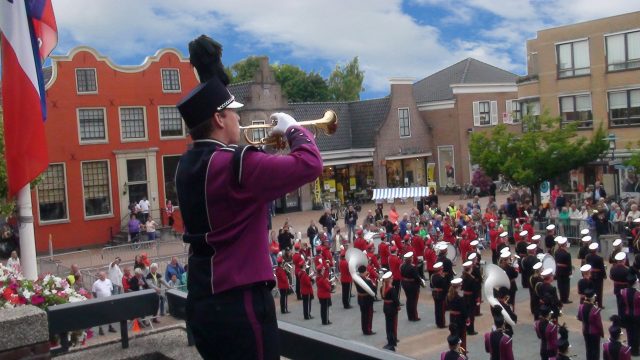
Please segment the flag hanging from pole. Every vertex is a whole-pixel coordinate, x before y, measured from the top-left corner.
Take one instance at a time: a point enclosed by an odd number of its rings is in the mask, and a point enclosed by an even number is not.
[[[2,102],[4,118],[5,153],[9,190],[9,196],[13,197],[19,190],[34,179],[48,167],[48,158],[44,124],[46,117],[46,108],[44,82],[42,72],[42,62],[50,53],[57,44],[57,28],[51,2],[50,0],[0,0],[0,20],[2,63]]]

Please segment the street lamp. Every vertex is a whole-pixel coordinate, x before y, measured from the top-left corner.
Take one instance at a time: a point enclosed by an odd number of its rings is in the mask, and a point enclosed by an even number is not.
[[[609,140],[609,145],[610,159],[613,161],[615,158],[616,142],[616,138],[615,134],[609,134],[606,139],[608,142]]]

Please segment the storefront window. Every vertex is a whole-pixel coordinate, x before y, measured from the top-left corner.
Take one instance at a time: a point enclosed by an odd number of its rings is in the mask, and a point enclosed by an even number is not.
[[[403,182],[402,161],[400,160],[386,160],[387,182],[387,187],[403,187]]]

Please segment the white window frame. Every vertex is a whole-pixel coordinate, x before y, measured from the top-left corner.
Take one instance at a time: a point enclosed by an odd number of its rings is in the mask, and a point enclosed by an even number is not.
[[[521,123],[522,111],[520,111],[520,118],[513,117],[516,111],[513,106],[520,105],[520,103],[517,99],[510,99],[505,101],[505,113],[503,113],[503,123],[510,125],[516,125]]]
[[[606,106],[608,121],[608,128],[629,128],[636,127],[640,126],[636,124],[629,124],[617,125],[612,123],[614,119],[611,118],[610,99],[610,93],[623,92],[627,93],[627,108],[630,108],[629,97],[628,92],[633,91],[640,91],[640,85],[635,87],[626,87],[617,89],[613,89],[607,90],[606,95]],[[630,120],[634,118],[626,118],[626,120]],[[620,119],[615,119],[618,120]]]
[[[592,119],[590,119],[592,125],[587,127],[578,125],[578,130],[590,130],[594,128],[595,122],[593,114],[593,98],[591,92],[583,92],[581,93],[571,93],[558,95],[558,112],[561,119],[561,124],[569,124],[575,122],[581,123],[581,121],[566,121],[562,120],[563,113],[562,110],[562,98],[569,97],[574,97],[574,112],[575,110],[576,102],[575,98],[581,96],[589,96],[591,101],[591,107]],[[607,98],[608,100],[608,95]]]
[[[182,91],[181,82],[181,78],[180,69],[176,68],[161,68],[160,70],[160,74],[161,86],[163,93],[181,93]],[[164,83],[163,70],[173,70],[177,71],[178,75],[178,89],[176,90],[166,90],[164,87]]]
[[[557,79],[574,78],[572,77],[588,76],[591,74],[590,47],[590,42],[588,37],[586,38],[582,38],[559,42],[554,44],[555,55],[556,69],[556,75]],[[575,42],[576,43],[582,42],[586,40],[587,46],[587,53],[589,57],[589,63],[588,72],[583,74],[576,74],[574,47]],[[560,76],[560,54],[558,50],[560,45],[566,45],[571,43],[571,63],[572,67],[561,71],[567,72],[571,71],[573,75]],[[581,70],[586,68],[579,68],[576,70]]]
[[[88,160],[80,161],[80,174],[81,180],[82,198],[83,216],[85,220],[94,220],[114,217],[114,211],[113,194],[111,174],[111,165],[109,159],[94,159]],[[108,187],[110,206],[110,213],[106,214],[95,215],[89,216],[86,213],[85,199],[86,199],[84,182],[83,163],[89,163],[92,162],[107,162]]]
[[[58,162],[56,163],[51,163],[48,165],[62,165],[63,169],[64,180],[65,204],[65,208],[66,217],[61,219],[49,220],[42,220],[40,212],[40,196],[38,186],[36,186],[36,195],[37,203],[36,205],[38,209],[38,225],[48,225],[66,223],[70,223],[69,210],[68,191],[67,176],[66,167],[66,163],[62,162]]]
[[[98,78],[97,80],[98,74],[97,69],[95,68],[76,68],[74,72],[75,76],[75,84],[76,94],[79,95],[86,95],[97,94],[99,89]],[[78,70],[93,70],[94,72],[95,78],[96,90],[94,91],[87,91],[81,92],[79,91],[78,76]]]
[[[494,126],[498,124],[498,108],[497,101],[493,100],[479,100],[477,101],[473,101],[472,105],[473,123],[474,127],[487,127]],[[481,124],[481,116],[479,107],[481,103],[489,103],[489,115],[488,124]]]
[[[136,105],[130,106],[122,106],[118,107],[118,117],[119,121],[118,123],[121,143],[125,143],[136,142],[148,141],[149,137],[149,134],[147,120],[146,106]],[[145,138],[124,138],[122,123],[122,118],[121,109],[131,109],[134,108],[143,108],[143,121],[145,133]]]
[[[607,43],[607,38],[612,36],[621,35],[625,35],[625,39],[627,39],[626,34],[636,32],[640,32],[640,28],[634,28],[636,29],[631,29],[623,31],[612,33],[608,33],[603,35],[603,43],[605,55],[605,72],[615,72],[626,71],[631,70],[631,71],[640,69],[640,67],[630,67],[632,68],[627,67],[620,69],[609,70],[609,57]],[[628,51],[627,42],[625,40],[625,56],[628,56]],[[628,59],[625,59],[625,65],[628,61]]]
[[[79,144],[81,145],[100,144],[105,144],[109,142],[109,131],[108,126],[107,112],[105,107],[80,107],[76,109],[77,128]],[[103,121],[105,132],[105,138],[101,140],[82,140],[81,134],[81,130],[80,117],[79,115],[81,110],[103,110]]]
[[[180,136],[163,136],[162,133],[161,112],[161,108],[176,108],[176,106],[174,105],[158,105],[157,109],[158,119],[158,126],[159,136],[161,140],[168,140],[183,139],[187,136],[186,126],[184,123],[184,121],[181,116],[182,131],[182,135]]]
[[[401,107],[403,108],[398,108],[397,112],[399,129],[399,137],[404,139],[405,138],[410,138],[411,136],[411,120],[410,109],[407,107]],[[402,129],[403,127],[401,122],[400,111],[402,110],[406,110],[407,112],[407,124],[406,128],[408,129],[408,135],[403,135],[402,133]]]
[[[165,169],[164,158],[167,157],[180,157],[183,155],[181,154],[166,154],[161,156],[162,164],[162,186],[164,193],[164,203],[159,206],[164,207],[166,206],[167,196],[165,178],[165,173],[166,173]],[[178,206],[172,203],[174,209],[179,209],[179,204]],[[174,176],[174,180],[175,182],[175,178]]]

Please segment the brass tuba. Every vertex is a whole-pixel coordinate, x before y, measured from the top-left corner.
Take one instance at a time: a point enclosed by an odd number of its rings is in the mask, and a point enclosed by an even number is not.
[[[345,260],[347,261],[350,274],[354,282],[367,292],[367,293],[373,297],[377,296],[373,291],[360,276],[357,271],[358,266],[367,266],[368,260],[365,254],[360,250],[356,248],[349,248],[345,254]]]
[[[494,288],[506,287],[510,288],[510,282],[509,278],[503,269],[494,264],[487,264],[485,267],[485,273],[486,277],[483,288],[485,297],[491,306],[500,305],[499,301],[494,296],[493,292]],[[506,310],[503,309],[501,313],[503,316],[506,322],[512,326],[516,325],[515,323]]]
[[[317,135],[318,129],[327,135],[333,135],[337,130],[338,122],[338,118],[336,114],[333,110],[327,110],[322,118],[305,121],[299,121],[296,125],[305,126],[311,126],[315,135]],[[263,124],[261,125],[240,126],[240,129],[243,133],[245,140],[252,145],[274,145],[282,142],[282,136],[278,135],[270,134],[267,136],[258,140],[253,140],[249,133],[254,130],[265,129],[271,129],[277,124]]]

